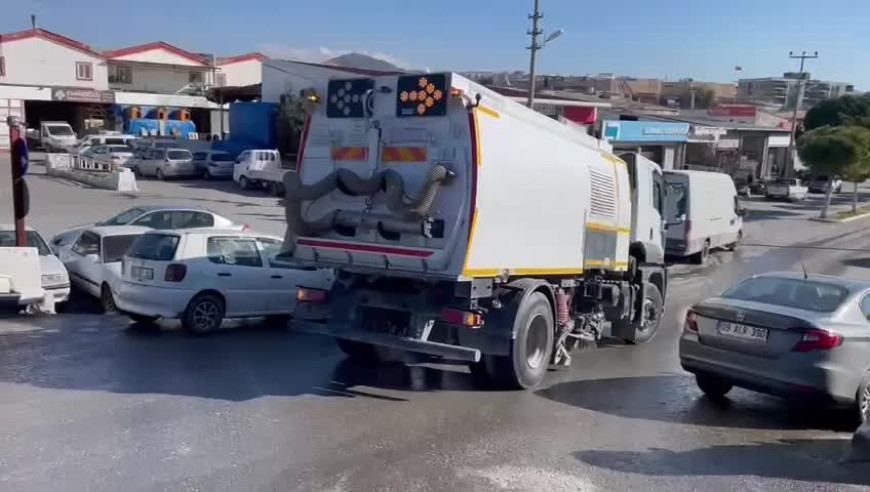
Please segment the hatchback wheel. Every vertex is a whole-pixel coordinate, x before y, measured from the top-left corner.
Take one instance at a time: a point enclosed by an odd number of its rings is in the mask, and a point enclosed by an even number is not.
[[[162,181],[165,180],[165,176],[162,169],[158,169],[156,172],[156,177],[157,179]]]
[[[219,328],[222,322],[225,312],[224,302],[221,298],[213,294],[200,294],[191,301],[186,309],[182,318],[182,326],[187,330],[192,333],[200,335],[211,332]]]
[[[113,314],[117,312],[117,308],[114,301],[113,295],[110,288],[107,284],[102,284],[101,291],[100,300],[103,310],[104,314]]]

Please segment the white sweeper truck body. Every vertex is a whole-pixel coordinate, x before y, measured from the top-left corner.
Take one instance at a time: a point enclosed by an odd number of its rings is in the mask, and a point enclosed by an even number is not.
[[[528,389],[540,383],[549,364],[568,364],[572,348],[591,345],[606,333],[639,344],[652,338],[661,319],[668,275],[663,262],[661,211],[664,189],[660,167],[638,155],[613,156],[609,145],[586,134],[580,128],[551,119],[454,73],[333,79],[303,92],[309,114],[303,133],[298,171],[285,174],[287,232],[281,260],[304,266],[337,269],[337,280],[329,293],[300,287],[298,311],[323,322],[295,322],[298,329],[332,336],[351,357],[376,361],[382,346],[468,362],[474,373],[488,380]]]

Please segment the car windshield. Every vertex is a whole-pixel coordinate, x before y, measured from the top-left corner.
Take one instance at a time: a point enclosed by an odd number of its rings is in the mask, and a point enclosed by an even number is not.
[[[139,208],[132,208],[121,213],[109,219],[97,223],[96,225],[103,226],[125,225],[128,224],[136,218],[142,215],[146,210]]]
[[[27,246],[37,248],[39,256],[48,256],[52,254],[50,249],[38,233],[34,231],[27,231],[26,234]],[[17,246],[16,238],[14,230],[2,230],[0,233],[0,247],[13,247]]]
[[[127,235],[111,236],[103,238],[103,262],[107,263],[120,261],[130,247],[140,235],[136,234],[137,235]]]
[[[211,155],[211,160],[214,162],[232,162],[233,160],[232,156],[230,154],[226,153],[216,153]]]
[[[778,306],[821,312],[832,312],[839,307],[848,295],[848,290],[843,287],[830,283],[812,280],[772,277],[754,277],[744,281],[725,292],[722,297],[728,299],[733,299],[756,302]]]
[[[168,261],[173,259],[179,241],[179,237],[175,235],[165,234],[144,234],[133,245],[128,254],[129,257],[149,260],[164,261]]]
[[[191,155],[189,151],[183,150],[168,150],[168,158],[171,160],[182,160],[191,159]]]
[[[46,128],[49,134],[53,136],[71,136],[75,134],[69,126],[61,125],[47,125]]]

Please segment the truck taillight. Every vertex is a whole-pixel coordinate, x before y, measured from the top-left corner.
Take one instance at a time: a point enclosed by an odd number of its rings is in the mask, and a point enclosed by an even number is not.
[[[179,282],[183,281],[186,275],[186,265],[182,264],[171,264],[166,267],[164,278],[165,282]]]
[[[307,288],[299,287],[297,290],[297,302],[307,302],[315,304],[322,304],[327,302],[328,294],[326,290]]]
[[[688,311],[685,318],[684,327],[684,331],[697,334],[698,332],[697,316],[696,313],[692,311]]]
[[[441,318],[445,323],[470,327],[477,328],[483,325],[483,319],[481,315],[476,313],[448,308],[444,308],[441,313]]]
[[[823,330],[815,329],[810,329],[805,332],[801,339],[794,347],[791,351],[798,352],[808,352],[814,350],[829,350],[837,347],[842,344],[843,336]]]

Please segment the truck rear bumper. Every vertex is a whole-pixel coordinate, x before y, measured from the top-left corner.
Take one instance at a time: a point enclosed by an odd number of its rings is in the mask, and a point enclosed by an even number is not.
[[[297,331],[312,334],[322,335],[391,348],[442,357],[446,359],[469,362],[479,362],[481,358],[481,351],[477,349],[430,341],[426,341],[405,337],[398,337],[393,335],[355,330],[339,330],[332,328],[327,324],[294,319],[291,323],[291,327]]]

